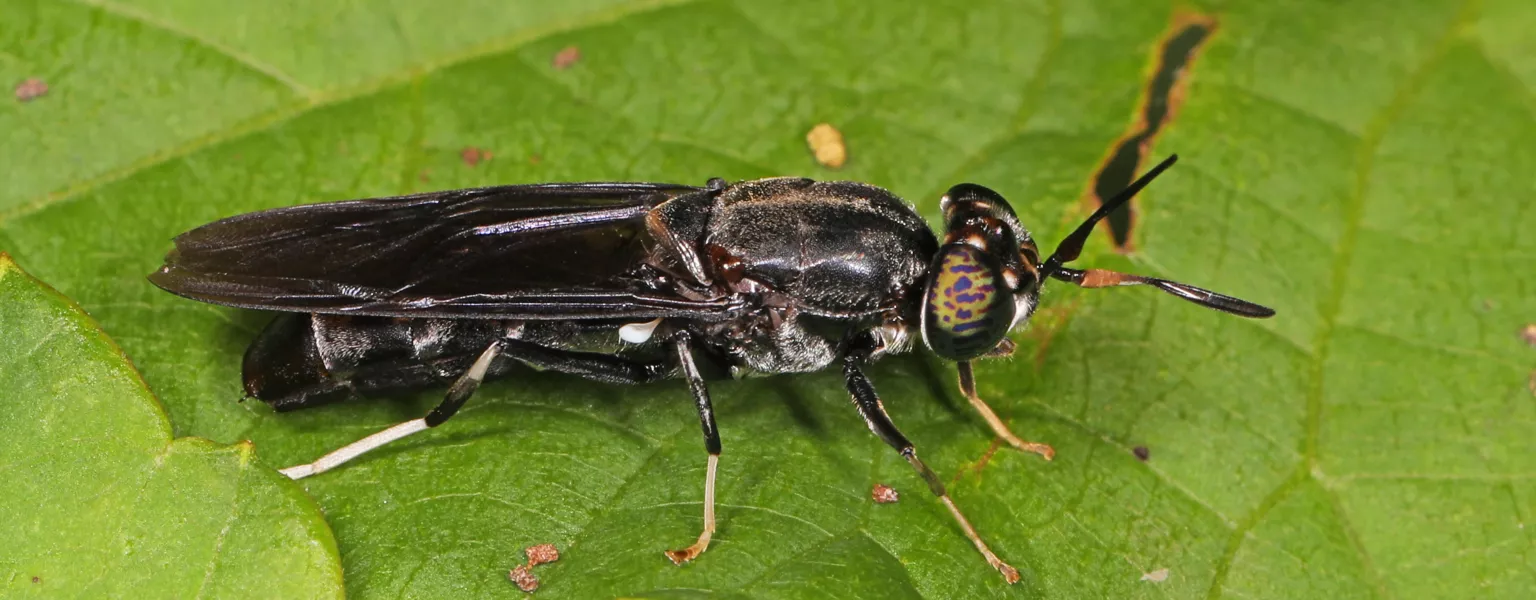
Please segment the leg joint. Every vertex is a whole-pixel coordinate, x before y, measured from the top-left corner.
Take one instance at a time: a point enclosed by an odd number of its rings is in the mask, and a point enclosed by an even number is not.
[[[940,497],[947,497],[947,491],[944,485],[937,475],[928,468],[916,455],[914,450],[910,446],[902,450],[903,455],[914,468],[923,478],[933,494]]]

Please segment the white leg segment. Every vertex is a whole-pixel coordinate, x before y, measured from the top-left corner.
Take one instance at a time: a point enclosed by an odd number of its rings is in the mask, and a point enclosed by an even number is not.
[[[686,549],[666,551],[667,556],[676,564],[680,565],[690,561],[700,555],[709,546],[716,525],[715,514],[715,484],[719,455],[710,454],[708,458],[705,490],[704,497],[704,527],[697,541]]]
[[[977,393],[974,377],[970,363],[966,360],[958,363],[960,387],[962,392],[967,398],[970,403],[981,415],[996,435],[1018,450],[1035,453],[1040,455],[1047,460],[1052,460],[1054,456],[1054,449],[1047,444],[1025,441],[1017,437]]]
[[[428,429],[424,418],[420,418],[401,423],[368,436],[329,453],[312,463],[293,466],[279,471],[294,480],[324,472],[351,460],[367,452],[402,438]]]
[[[312,463],[294,466],[279,471],[294,480],[324,472],[347,462],[365,453],[389,443],[430,428],[424,417],[401,423],[366,437],[329,453]],[[450,397],[455,393],[471,393],[484,377],[490,365],[500,351],[500,343],[490,345],[478,358],[469,370],[450,387]],[[468,385],[467,392],[461,389]]]

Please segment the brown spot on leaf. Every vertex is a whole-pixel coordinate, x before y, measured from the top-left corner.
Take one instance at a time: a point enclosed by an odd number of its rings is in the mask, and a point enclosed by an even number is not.
[[[828,123],[820,123],[815,126],[807,133],[806,140],[817,161],[822,165],[831,168],[840,168],[845,164],[847,157],[847,151],[843,136],[841,132]]]
[[[21,102],[28,102],[44,95],[49,91],[49,86],[42,80],[38,78],[28,78],[17,85],[14,90],[16,99]]]
[[[569,46],[562,49],[555,54],[551,60],[551,66],[557,70],[564,70],[569,68],[579,61],[582,55],[580,49],[575,46]]]
[[[518,565],[509,572],[509,579],[518,586],[518,588],[525,592],[531,593],[537,590],[540,584],[539,580],[526,565]]]
[[[552,544],[545,543],[529,547],[524,551],[528,558],[528,566],[531,567],[543,564],[555,562],[559,559],[559,553],[556,547]]]
[[[1135,446],[1132,450],[1133,455],[1139,460],[1144,462],[1149,460],[1150,456],[1150,450],[1145,446]]]
[[[471,167],[477,166],[481,162],[490,160],[492,157],[492,153],[485,149],[474,147],[465,147],[460,153],[460,157],[465,164]]]
[[[41,577],[37,576],[33,576],[30,581],[34,584],[40,584],[42,580]]]
[[[1214,17],[1198,13],[1184,12],[1176,15],[1157,50],[1155,66],[1147,82],[1136,120],[1128,132],[1115,143],[1090,182],[1086,196],[1095,209],[1107,199],[1125,189],[1136,177],[1143,162],[1151,152],[1157,136],[1175,117],[1187,93],[1189,68],[1194,64],[1201,48],[1218,27]],[[1137,202],[1133,201],[1110,215],[1106,222],[1118,252],[1129,252]]]
[[[539,165],[542,161],[542,156],[536,153],[529,155],[528,160],[529,164],[534,165]]]
[[[430,177],[430,169],[422,169],[418,174],[418,178],[420,182],[425,183],[429,181]]]
[[[875,503],[885,504],[894,503],[899,500],[899,493],[891,487],[878,483],[873,486],[871,496]]]

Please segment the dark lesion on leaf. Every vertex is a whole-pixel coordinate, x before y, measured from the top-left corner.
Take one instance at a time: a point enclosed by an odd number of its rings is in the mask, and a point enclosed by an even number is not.
[[[957,484],[969,473],[979,482],[983,471],[996,453],[1001,447],[1002,443],[1002,439],[994,437],[985,451],[974,463],[964,464],[959,468],[954,476],[950,480],[949,485],[953,486]]]
[[[1156,137],[1175,116],[1184,99],[1187,87],[1187,73],[1204,45],[1216,30],[1217,22],[1213,16],[1185,11],[1175,16],[1167,33],[1157,47],[1155,68],[1148,79],[1136,119],[1127,133],[1117,140],[1090,182],[1088,195],[1095,206],[1127,187],[1141,169],[1143,161],[1151,153]],[[1106,219],[1116,250],[1129,253],[1133,227],[1136,222],[1136,204],[1133,200],[1124,210],[1114,212]]]

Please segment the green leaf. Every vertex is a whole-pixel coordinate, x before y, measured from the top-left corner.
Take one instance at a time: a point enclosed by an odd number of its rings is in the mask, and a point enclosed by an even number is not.
[[[1019,587],[1004,587],[899,457],[868,435],[833,372],[713,385],[723,439],[718,540],[700,560],[679,569],[660,554],[698,534],[704,458],[690,401],[680,383],[615,388],[536,373],[489,385],[451,423],[304,482],[336,531],[349,591],[356,597],[517,597],[505,574],[529,544],[555,542],[563,559],[538,569],[541,597],[714,594],[759,597],[1521,597],[1536,586],[1536,555],[1525,523],[1536,510],[1536,403],[1528,387],[1536,356],[1519,334],[1536,316],[1536,220],[1527,179],[1536,169],[1535,4],[1521,0],[1157,4],[1141,0],[929,2],[836,0],[582,3],[454,1],[208,3],[197,0],[0,1],[0,76],[45,78],[52,89],[33,102],[1,102],[0,246],[82,303],[131,354],[166,404],[176,432],[226,442],[251,439],[262,464],[291,465],[428,410],[442,391],[280,415],[240,397],[239,354],[268,317],[174,298],[145,283],[176,233],[225,215],[298,203],[502,183],[572,180],[702,181],[792,174],[871,181],[911,200],[930,218],[948,185],[973,180],[1003,192],[1046,248],[1085,214],[1084,192],[1109,149],[1136,127],[1144,89],[1171,23],[1190,10],[1214,16],[1217,29],[1183,73],[1177,109],[1150,146],[1184,159],[1138,201],[1130,255],[1119,256],[1097,235],[1081,264],[1154,274],[1255,300],[1280,311],[1269,321],[1236,320],[1145,289],[1077,291],[1051,285],[1015,359],[980,364],[981,392],[1020,435],[1055,445],[1055,462],[1001,449],[955,391],[950,368],[921,354],[881,362],[871,373],[888,409],[998,553],[1024,572]],[[848,139],[850,162],[838,172],[815,165],[803,136],[816,122],[834,123]],[[874,505],[868,491],[878,481],[902,491],[899,504]],[[558,70],[551,57],[574,45],[581,60]],[[469,146],[493,155],[475,166],[459,156]]]
[[[0,415],[0,515],[0,585],[6,597],[341,597],[340,566],[333,537],[312,500],[285,478],[253,463],[250,443],[225,446],[194,437],[172,440],[167,416],[120,351],[79,307],[22,271],[6,254],[0,252],[0,386],[8,405]]]

